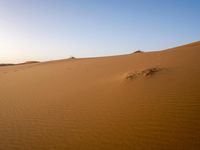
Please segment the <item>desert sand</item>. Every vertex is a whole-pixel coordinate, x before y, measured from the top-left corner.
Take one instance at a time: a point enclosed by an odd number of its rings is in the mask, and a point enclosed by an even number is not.
[[[78,58],[54,61],[16,65],[0,67],[0,149],[5,150],[112,150],[154,149],[185,149],[189,150],[194,149],[200,149],[200,42],[194,43],[166,50],[151,52],[139,52],[125,55],[93,58]]]

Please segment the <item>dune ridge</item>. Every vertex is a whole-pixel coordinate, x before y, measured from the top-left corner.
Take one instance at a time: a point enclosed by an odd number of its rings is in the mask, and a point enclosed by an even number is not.
[[[0,67],[0,149],[8,150],[19,149],[35,149],[48,150],[53,149],[90,150],[161,149],[200,149],[200,41],[195,43],[157,52],[150,52],[134,53],[126,55],[95,58],[70,59],[46,62],[17,65],[10,67]]]

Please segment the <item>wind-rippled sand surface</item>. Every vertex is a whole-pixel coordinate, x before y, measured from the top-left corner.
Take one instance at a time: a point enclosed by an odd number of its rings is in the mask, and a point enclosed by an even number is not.
[[[191,44],[159,52],[135,53],[127,55],[97,58],[79,59],[70,59],[40,63],[28,64],[13,66],[0,67],[0,149],[5,150],[34,150],[38,149],[45,150],[60,150],[64,149],[77,150],[119,150],[144,149],[200,149],[200,42],[196,42]]]

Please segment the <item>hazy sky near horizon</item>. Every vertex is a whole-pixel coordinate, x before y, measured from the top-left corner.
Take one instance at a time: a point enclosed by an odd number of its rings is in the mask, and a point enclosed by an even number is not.
[[[198,0],[0,0],[0,63],[15,62],[22,62],[28,60],[45,60],[66,58],[70,56],[81,57],[87,57],[122,54],[129,53],[138,49],[146,51],[153,50],[159,50],[200,40],[200,1]]]

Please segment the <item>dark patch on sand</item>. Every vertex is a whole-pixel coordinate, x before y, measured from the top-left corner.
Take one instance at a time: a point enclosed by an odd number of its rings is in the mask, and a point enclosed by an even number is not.
[[[162,68],[156,67],[152,67],[154,68],[150,68],[140,71],[132,72],[128,73],[128,76],[127,74],[126,79],[131,80],[142,77],[146,77],[151,76],[158,72],[162,70]]]

